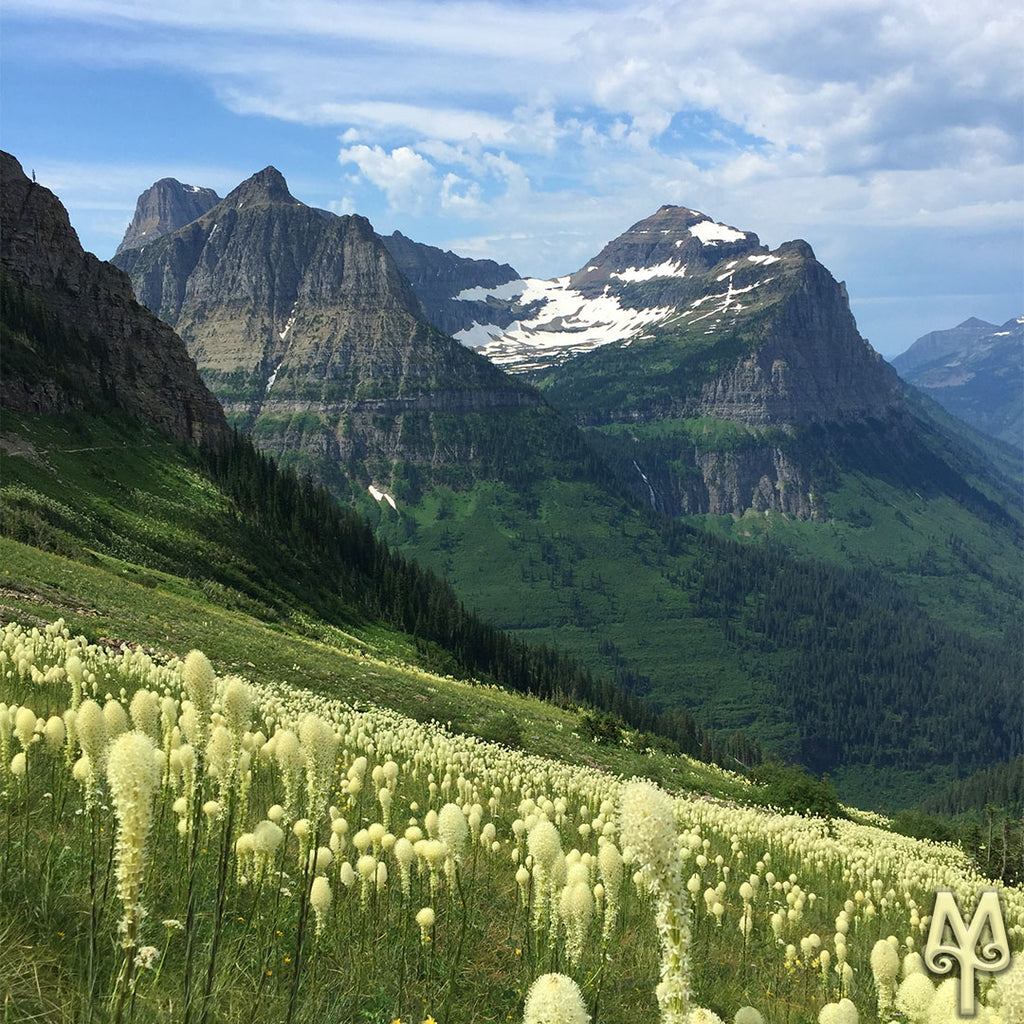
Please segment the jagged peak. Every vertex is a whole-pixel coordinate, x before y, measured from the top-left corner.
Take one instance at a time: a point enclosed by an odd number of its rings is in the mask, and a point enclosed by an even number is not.
[[[290,194],[286,180],[279,170],[270,164],[262,170],[254,174],[239,185],[226,197],[225,203],[233,203],[237,206],[243,203],[286,203],[302,205],[295,197]]]

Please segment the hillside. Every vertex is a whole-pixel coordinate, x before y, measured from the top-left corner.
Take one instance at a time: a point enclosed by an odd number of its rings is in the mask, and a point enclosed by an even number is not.
[[[317,1022],[366,1016],[473,1024],[519,1018],[537,977],[556,970],[586,1011],[648,1024],[699,1005],[730,1019],[751,1003],[769,1024],[814,1019],[826,1004],[848,1000],[866,1020],[891,1005],[925,1007],[921,1021],[941,1020],[956,993],[899,961],[920,946],[938,879],[965,901],[988,883],[956,848],[895,836],[879,818],[853,823],[758,811],[698,795],[674,778],[671,792],[488,744],[360,702],[359,708],[277,680],[272,686],[220,674],[198,650],[180,659],[89,643],[59,620],[33,629],[9,622],[2,631],[1,713],[7,718],[0,809],[7,835],[0,878],[0,958],[9,1013],[57,1022],[122,1019]],[[1001,904],[1014,951],[1024,935],[1024,893],[1004,887]],[[1016,1013],[1016,972],[985,993],[982,1012]],[[559,743],[570,742],[561,719],[537,706],[529,727]],[[651,835],[680,852],[665,875],[643,837]],[[678,940],[656,927],[665,899],[673,900]],[[892,972],[881,971],[876,943],[893,934]],[[408,672],[415,690],[440,690],[446,681]],[[118,872],[109,889],[95,882],[106,861]],[[135,767],[130,814],[124,788],[126,766]],[[369,661],[366,675],[388,674],[388,667]],[[674,980],[668,1012],[662,977]],[[27,858],[29,834],[43,861]],[[839,970],[822,970],[826,951]],[[69,824],[56,828],[58,807]]]

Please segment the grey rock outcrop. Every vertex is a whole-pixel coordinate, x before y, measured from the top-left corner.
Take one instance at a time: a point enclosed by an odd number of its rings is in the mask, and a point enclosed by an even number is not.
[[[63,206],[51,192],[27,178],[15,157],[3,152],[0,158],[0,257],[4,290],[4,371],[0,380],[0,398],[5,408],[52,414],[76,408],[117,407],[183,441],[217,443],[230,435],[221,407],[201,381],[195,365],[175,332],[137,302],[126,274],[83,250]]]
[[[427,320],[444,333],[453,335],[479,321],[504,320],[504,326],[515,316],[506,304],[489,302],[484,299],[459,299],[461,293],[477,289],[498,288],[502,285],[519,279],[519,274],[510,265],[488,260],[471,259],[415,241],[396,231],[388,236],[381,236],[381,240],[414,290]]]
[[[118,248],[117,253],[145,245],[196,220],[219,202],[220,198],[213,189],[185,184],[170,177],[159,180],[139,196],[134,215]]]

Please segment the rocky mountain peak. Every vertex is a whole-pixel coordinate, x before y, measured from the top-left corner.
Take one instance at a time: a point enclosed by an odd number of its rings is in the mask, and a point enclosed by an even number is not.
[[[134,216],[116,253],[147,244],[165,234],[175,231],[202,216],[220,201],[218,194],[212,189],[186,184],[168,176],[156,182],[139,196]]]
[[[268,166],[247,179],[229,193],[225,200],[226,204],[233,205],[237,208],[242,204],[288,203],[303,205],[290,193],[286,180],[279,170],[272,166]]]
[[[656,213],[636,223],[605,246],[597,256],[570,278],[571,285],[585,294],[602,289],[610,278],[623,279],[623,275],[660,268],[669,276],[681,275],[685,266],[691,272],[708,269],[726,259],[745,255],[760,248],[759,236],[715,221],[704,213],[681,206],[663,205]]]

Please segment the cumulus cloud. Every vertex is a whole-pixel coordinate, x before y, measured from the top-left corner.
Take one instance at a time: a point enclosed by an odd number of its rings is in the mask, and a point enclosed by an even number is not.
[[[389,152],[376,145],[357,144],[341,150],[337,158],[343,166],[354,162],[363,178],[384,192],[392,210],[407,210],[417,213],[435,188],[435,170],[433,164],[408,146],[397,147]]]

